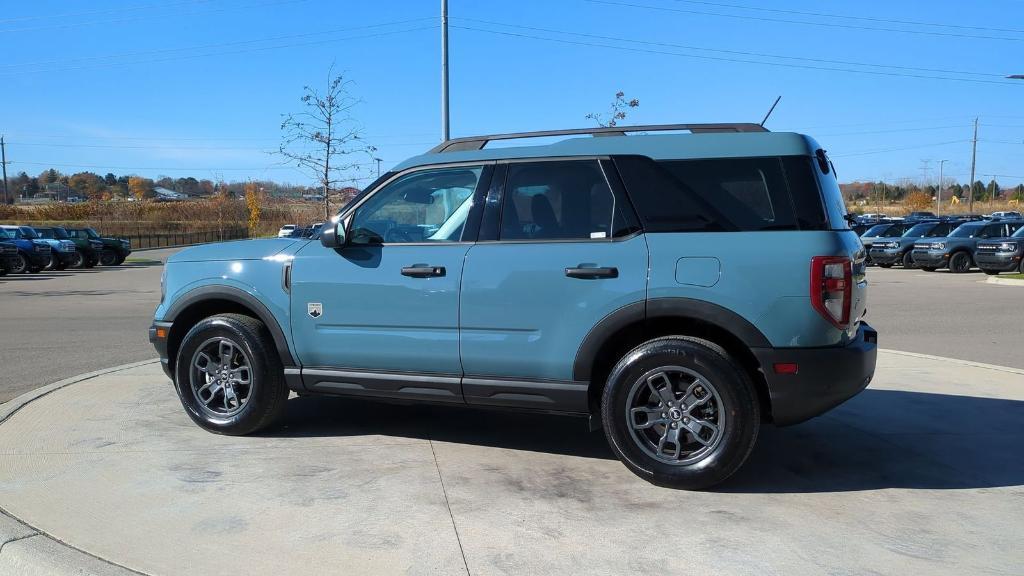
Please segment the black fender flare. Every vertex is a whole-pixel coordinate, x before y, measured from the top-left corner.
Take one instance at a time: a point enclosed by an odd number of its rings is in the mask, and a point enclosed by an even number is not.
[[[770,348],[771,344],[760,330],[740,315],[722,306],[706,301],[687,298],[666,297],[637,302],[622,307],[607,315],[592,328],[584,339],[576,355],[573,368],[573,381],[591,381],[591,370],[597,355],[609,338],[627,326],[664,318],[686,318],[713,325],[732,334],[750,348]]]
[[[257,298],[240,289],[229,286],[217,285],[219,286],[204,286],[193,289],[176,299],[162,319],[163,322],[172,322],[183,311],[198,303],[211,300],[227,300],[243,306],[253,311],[261,322],[268,328],[284,367],[297,366],[288,344],[284,332],[274,316]]]

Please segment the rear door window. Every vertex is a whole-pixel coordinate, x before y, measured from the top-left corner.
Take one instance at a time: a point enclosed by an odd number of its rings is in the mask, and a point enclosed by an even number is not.
[[[799,230],[822,230],[828,227],[810,159],[806,157],[779,157],[657,161],[641,156],[615,157],[615,163],[646,230],[650,232],[689,232]]]

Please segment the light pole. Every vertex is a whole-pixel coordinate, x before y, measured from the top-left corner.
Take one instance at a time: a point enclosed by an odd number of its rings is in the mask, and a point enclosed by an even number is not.
[[[377,176],[378,180],[380,178],[381,166],[382,159],[378,158],[374,158],[375,163],[376,161],[377,167]]]
[[[442,90],[441,94],[442,104],[442,136],[444,142],[450,139],[449,119],[449,100],[448,89],[449,85],[448,76],[448,0],[442,0],[441,13],[442,43]]]
[[[939,184],[938,189],[936,195],[936,215],[938,216],[941,211],[941,196],[943,188],[943,171],[944,163],[949,160],[939,160],[940,168],[940,173]]]

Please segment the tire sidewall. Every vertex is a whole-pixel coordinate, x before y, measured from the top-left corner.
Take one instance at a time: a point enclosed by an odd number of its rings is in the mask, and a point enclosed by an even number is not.
[[[100,253],[99,259],[100,261],[99,263],[104,266],[111,266],[116,265],[117,255],[113,251],[105,250]]]
[[[70,264],[70,268],[80,268],[84,266],[85,260],[84,256],[81,251],[76,251],[74,256]]]
[[[11,273],[23,273],[27,272],[28,268],[28,259],[24,255],[19,252],[15,258],[14,265],[11,269]],[[20,266],[19,263],[19,258],[20,260]]]
[[[970,257],[964,252],[957,252],[951,257],[949,267],[950,271],[957,273],[967,272],[970,268]],[[963,261],[966,261],[966,265],[962,269],[958,264]]]
[[[267,385],[268,374],[273,367],[269,366],[266,357],[274,351],[267,351],[259,342],[260,335],[254,333],[241,323],[223,316],[215,316],[200,321],[185,336],[178,351],[175,369],[175,388],[181,402],[190,418],[202,427],[213,432],[228,434],[245,434],[256,428],[266,410],[266,404],[269,400]],[[249,360],[251,369],[251,389],[244,408],[238,413],[228,417],[217,417],[203,410],[192,389],[190,378],[191,361],[199,345],[213,337],[223,337],[230,340],[243,351]]]
[[[915,268],[915,262],[914,264],[912,253],[908,251],[902,257],[902,261],[903,267],[907,269],[911,269]]]
[[[760,422],[755,394],[746,377],[722,355],[707,347],[687,340],[670,339],[651,342],[634,349],[621,360],[612,371],[602,398],[602,418],[609,443],[625,465],[640,477],[660,486],[696,489],[703,488],[723,481],[739,468],[752,449]],[[697,462],[687,465],[672,465],[656,460],[637,445],[630,432],[626,411],[626,404],[632,385],[649,371],[665,366],[680,366],[697,372],[710,382],[719,393],[726,416],[726,427],[721,440],[713,452]]]

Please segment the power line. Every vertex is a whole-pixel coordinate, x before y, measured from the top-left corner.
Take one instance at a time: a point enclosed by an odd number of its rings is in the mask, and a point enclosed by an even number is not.
[[[100,24],[108,24],[129,22],[170,15],[166,14],[152,14],[123,18],[56,24],[23,28],[13,28],[0,30],[0,33],[32,32],[37,31],[67,28],[77,28]],[[201,10],[187,13],[189,16],[205,14],[225,12],[242,9],[250,9],[287,4],[303,3],[310,0],[277,0],[263,3],[223,7],[206,10]]]
[[[1014,38],[998,36],[989,36],[974,34],[966,34],[947,32],[912,30],[854,25],[829,22],[817,22],[732,14],[655,6],[605,0],[584,0],[591,3],[662,11],[668,12],[692,14],[755,21],[783,23],[834,28],[872,31],[889,32],[946,37],[1011,41],[1024,41],[1024,38]]]
[[[98,165],[71,163],[39,162],[27,161],[8,161],[7,164],[27,165],[70,168],[84,168],[104,170],[137,171],[188,171],[199,172],[206,171],[210,172],[225,171],[297,170],[302,171],[295,166],[278,164],[269,166],[245,167],[164,167],[142,166],[124,166]],[[361,163],[346,164],[345,167],[366,167],[375,165],[374,161]]]
[[[499,22],[469,18],[458,18],[458,20],[543,32],[599,39],[690,50],[758,57],[802,61],[820,63],[882,68],[922,72],[930,72],[980,76],[1004,79],[1006,74],[943,69],[923,68],[886,64],[866,63],[853,61],[825,59],[764,53],[692,46],[663,42],[648,41],[619,37],[527,26],[507,24]]]
[[[963,29],[1016,33],[1024,33],[1024,29],[1012,29],[996,28],[988,26],[976,26],[919,21],[835,14],[807,11],[749,6],[696,0],[672,0],[680,3],[704,5],[754,11],[829,18],[836,18],[844,20],[854,20],[892,24],[924,26],[958,29]]]
[[[115,8],[84,11],[71,13],[49,14],[0,19],[0,23],[60,18],[86,16],[97,14],[119,13],[142,10],[153,8],[165,8],[191,4],[208,3],[212,0],[186,0],[188,1],[168,2],[131,6],[126,6]]]
[[[408,19],[367,25],[314,32],[266,37],[246,40],[152,50],[80,57],[76,58],[0,64],[0,68],[13,68],[27,66],[58,64],[67,64],[90,61],[154,55],[160,54],[236,46],[283,40],[288,40],[330,34],[334,34],[381,27],[401,25],[429,20],[433,20],[432,16],[422,18]]]
[[[527,34],[485,29],[466,26],[453,26],[455,28],[506,36],[532,39],[574,45],[606,48],[618,50],[642,53],[667,55],[687,58],[750,64],[777,67],[829,71],[897,77],[1005,85],[1022,85],[1008,81],[928,75],[891,72],[880,70],[862,70],[824,66],[818,66],[803,64],[795,64],[713,56],[688,54],[659,50],[638,48],[538,36]]]
[[[971,142],[971,138],[958,140],[902,147],[891,148],[871,150],[851,153],[839,154],[830,155],[835,158],[862,156],[875,154],[926,148],[935,147],[953,144]]]
[[[354,36],[305,42],[258,47],[253,48],[169,57],[121,62],[99,63],[93,65],[77,66],[26,71],[14,71],[0,72],[0,76],[8,76],[16,74],[37,73],[49,73],[108,67],[192,59],[205,57],[238,54],[303,46],[319,45],[337,42],[371,38],[434,29],[439,27],[435,24],[426,26]]]

